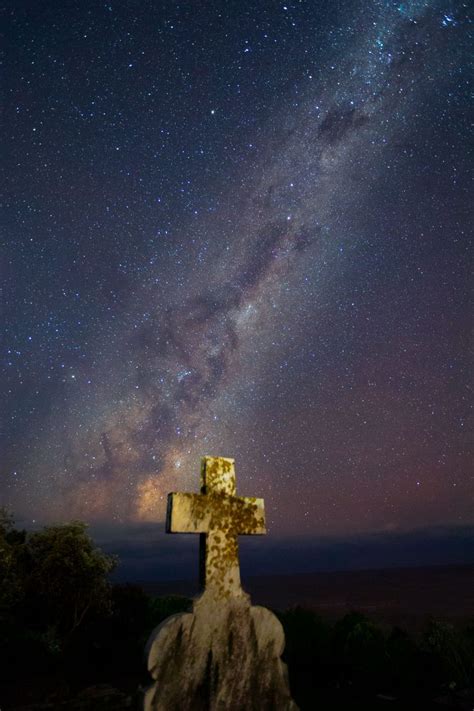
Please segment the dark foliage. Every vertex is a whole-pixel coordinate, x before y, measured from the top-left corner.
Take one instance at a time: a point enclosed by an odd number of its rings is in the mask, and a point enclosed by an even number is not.
[[[461,631],[451,625],[432,620],[421,637],[415,637],[396,627],[386,631],[359,612],[351,612],[334,624],[330,624],[311,611],[296,608],[279,615],[285,630],[286,646],[284,657],[289,669],[291,687],[295,700],[303,711],[331,704],[339,703],[349,708],[380,708],[377,698],[391,697],[399,700],[400,708],[431,708],[429,701],[437,695],[445,693],[453,695],[457,690],[474,687],[474,626]],[[452,709],[457,707],[454,699]]]
[[[0,687],[5,690],[0,702],[3,710],[26,703],[50,701],[50,708],[63,708],[62,703],[76,705],[64,699],[82,699],[80,708],[109,708],[107,697],[120,706],[124,698],[140,698],[137,690],[150,684],[144,661],[144,650],[151,631],[167,617],[190,609],[191,601],[181,597],[152,598],[136,585],[110,585],[107,576],[117,562],[96,548],[80,522],[48,528],[31,535],[15,529],[12,518],[0,510],[0,658]],[[420,710],[432,708],[429,701],[441,693],[452,699],[452,708],[456,708],[455,692],[474,686],[474,623],[463,630],[432,619],[421,635],[414,636],[399,628],[383,628],[358,612],[352,612],[333,624],[312,612],[298,607],[280,614],[286,637],[284,660],[288,663],[292,693],[301,710],[344,708],[368,711],[385,707],[381,696],[399,699],[390,703],[392,709],[416,708]]]

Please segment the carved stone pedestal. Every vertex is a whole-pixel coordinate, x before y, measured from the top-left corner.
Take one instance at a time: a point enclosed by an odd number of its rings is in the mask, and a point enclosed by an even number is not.
[[[286,666],[280,659],[284,646],[284,634],[280,622],[269,610],[258,606],[251,606],[248,596],[232,597],[225,602],[206,593],[194,603],[193,613],[182,613],[168,618],[153,632],[148,645],[148,668],[156,683],[146,691],[144,711],[298,711],[290,696]]]

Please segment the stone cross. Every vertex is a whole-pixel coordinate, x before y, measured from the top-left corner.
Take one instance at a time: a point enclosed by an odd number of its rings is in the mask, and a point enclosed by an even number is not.
[[[192,610],[170,616],[153,631],[147,646],[148,668],[154,682],[144,693],[144,711],[249,711],[299,711],[290,694],[286,664],[280,659],[284,649],[284,631],[278,618],[266,608],[251,605],[250,597],[241,589],[237,537],[241,534],[265,534],[264,504],[262,499],[236,496],[234,459],[215,457],[204,457],[201,462],[201,493],[173,493],[168,496],[167,531],[173,533],[199,533],[201,537],[201,552],[204,592],[192,602]]]
[[[241,597],[246,595],[241,588],[237,536],[244,535],[266,534],[263,498],[237,497],[234,459],[206,456],[201,459],[201,493],[172,493],[168,495],[166,530],[170,533],[200,533],[201,583],[205,593],[211,594],[217,598]]]

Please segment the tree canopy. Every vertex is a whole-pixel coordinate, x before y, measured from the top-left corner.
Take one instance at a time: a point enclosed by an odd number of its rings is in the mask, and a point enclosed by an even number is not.
[[[86,617],[94,612],[106,612],[110,605],[111,589],[108,577],[117,565],[117,558],[106,554],[97,547],[87,532],[87,524],[78,521],[57,525],[47,526],[38,532],[28,533],[15,529],[13,519],[4,509],[0,509],[0,606],[0,615],[5,620],[23,606],[27,616],[34,615],[37,628],[53,629],[58,639],[65,640],[80,626]]]
[[[28,550],[31,561],[31,577],[30,582],[51,611],[62,634],[70,634],[79,626],[89,612],[107,608],[110,601],[110,584],[107,577],[116,566],[116,558],[105,554],[95,546],[91,538],[87,533],[87,526],[82,522],[74,521],[70,523],[46,527],[42,530],[31,534],[28,539]]]

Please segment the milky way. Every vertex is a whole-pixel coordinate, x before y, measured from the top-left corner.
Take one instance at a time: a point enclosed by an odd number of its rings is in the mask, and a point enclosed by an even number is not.
[[[473,522],[473,482],[468,468],[469,288],[466,89],[468,48],[466,6],[461,3],[421,2],[219,3],[182,8],[175,4],[54,3],[14,5],[9,14],[6,207],[6,247],[3,265],[4,298],[2,499],[25,521],[76,517],[102,521],[162,521],[167,491],[196,488],[201,454],[235,456],[240,493],[266,497],[270,530],[295,533],[382,531]]]

